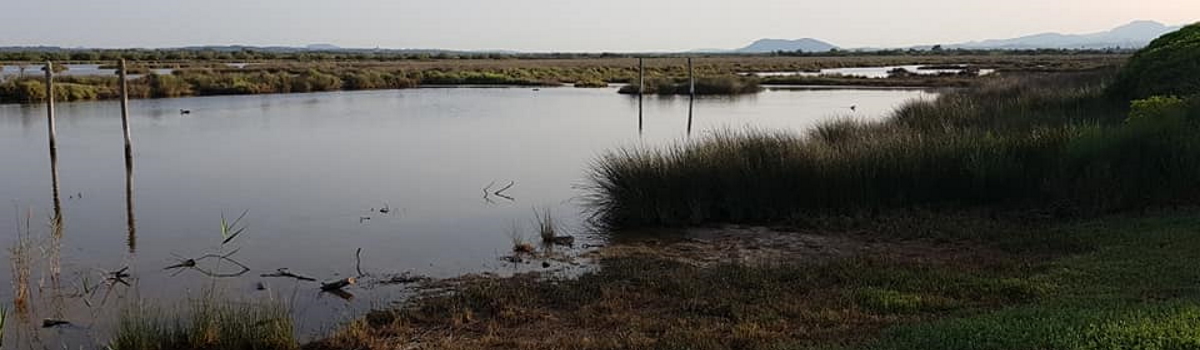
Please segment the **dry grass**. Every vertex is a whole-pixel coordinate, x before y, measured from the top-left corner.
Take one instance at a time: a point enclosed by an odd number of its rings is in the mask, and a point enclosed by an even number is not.
[[[546,208],[541,211],[534,210],[534,223],[538,230],[538,234],[543,244],[553,244],[557,236],[557,228],[558,226],[549,208]]]

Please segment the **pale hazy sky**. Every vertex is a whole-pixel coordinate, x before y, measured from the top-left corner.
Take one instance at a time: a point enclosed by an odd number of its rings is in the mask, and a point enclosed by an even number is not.
[[[818,38],[843,47],[888,46],[961,42],[981,39],[1004,38],[1050,31],[1073,33],[1103,31],[1134,20],[1153,20],[1173,25],[1200,21],[1200,0],[817,0],[271,0],[0,0],[0,46],[49,45],[72,47],[167,47],[208,44],[286,45],[297,46],[312,43],[330,43],[345,47],[480,49],[511,49],[529,51],[651,51],[741,47],[758,38]]]

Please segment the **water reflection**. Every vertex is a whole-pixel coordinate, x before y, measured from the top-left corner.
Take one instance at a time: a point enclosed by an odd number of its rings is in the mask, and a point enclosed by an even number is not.
[[[135,254],[137,245],[137,232],[134,206],[133,183],[133,167],[134,169],[132,150],[127,144],[125,151],[125,198],[127,222],[127,243],[129,254]]]
[[[691,95],[689,98],[687,127],[686,130],[687,136],[691,136],[692,131],[693,119],[693,112],[694,108],[695,96]]]
[[[43,106],[5,106],[0,109],[0,157],[9,163],[0,168],[0,201],[27,201],[46,209],[54,202],[56,222],[65,223],[68,212],[73,226],[101,233],[126,231],[127,235],[75,233],[68,241],[58,225],[64,262],[63,287],[87,286],[96,296],[78,298],[66,293],[67,319],[78,322],[114,297],[145,298],[153,302],[173,302],[218,278],[228,291],[252,298],[266,293],[252,287],[282,267],[324,282],[355,275],[355,250],[361,246],[380,253],[361,263],[382,275],[349,289],[358,296],[351,301],[306,293],[319,287],[312,281],[277,282],[277,286],[296,285],[295,314],[300,320],[336,320],[357,315],[396,298],[398,288],[384,287],[386,276],[405,274],[447,278],[464,273],[502,270],[500,258],[513,250],[506,229],[514,220],[528,224],[531,205],[552,209],[565,233],[576,234],[581,247],[603,241],[589,236],[577,201],[563,201],[582,195],[577,189],[595,157],[617,147],[665,145],[682,140],[685,136],[750,125],[761,128],[802,130],[845,111],[845,106],[857,105],[861,117],[880,116],[903,101],[927,95],[918,91],[767,91],[755,97],[726,98],[705,96],[686,100],[664,96],[643,96],[636,102],[612,89],[547,88],[531,99],[527,89],[425,89],[282,95],[134,100],[130,126],[139,138],[138,154],[109,146],[122,137],[118,102],[63,103],[58,114],[64,136],[51,151],[51,176],[46,177],[44,134],[37,125]],[[250,208],[253,227],[228,246],[216,232],[220,213]],[[318,322],[301,323],[300,334],[311,334],[327,330]],[[43,295],[36,317],[53,315],[48,293]],[[126,265],[132,288],[109,278]],[[189,259],[203,269],[162,270]],[[238,277],[210,278],[205,272],[222,275],[242,273],[240,265],[255,269]],[[59,200],[60,194],[80,191],[86,200]],[[12,217],[0,215],[0,227],[17,227]],[[638,113],[638,134],[629,128],[629,115]],[[126,221],[114,205],[124,197]],[[381,205],[390,215],[363,213]],[[513,272],[538,268],[541,264],[524,264]],[[520,230],[533,238],[536,231],[526,224]],[[121,303],[108,302],[104,312],[114,311]],[[179,116],[179,109],[198,111],[190,116]],[[31,116],[36,127],[28,128],[22,122]],[[142,280],[154,288],[136,290]],[[704,118],[695,118],[694,110],[703,110]],[[72,278],[88,275],[88,283]]]

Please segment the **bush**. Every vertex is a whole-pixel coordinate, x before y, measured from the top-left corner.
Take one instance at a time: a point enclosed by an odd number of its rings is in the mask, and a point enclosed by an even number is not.
[[[1147,98],[1153,96],[1182,96],[1200,93],[1200,24],[1195,24],[1183,28],[1176,32],[1167,34],[1155,40],[1148,46],[1131,57],[1111,91],[1115,96],[1126,100]]]

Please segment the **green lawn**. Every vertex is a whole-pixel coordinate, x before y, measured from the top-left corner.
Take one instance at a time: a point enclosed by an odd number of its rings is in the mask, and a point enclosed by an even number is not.
[[[1095,244],[1092,251],[1055,260],[1023,279],[1029,283],[1046,286],[1050,289],[1034,301],[972,316],[895,327],[886,331],[881,339],[865,348],[875,349],[1200,349],[1200,213],[1186,212],[1143,218],[1112,218],[1063,226],[1052,230],[1052,234],[1083,240]]]

